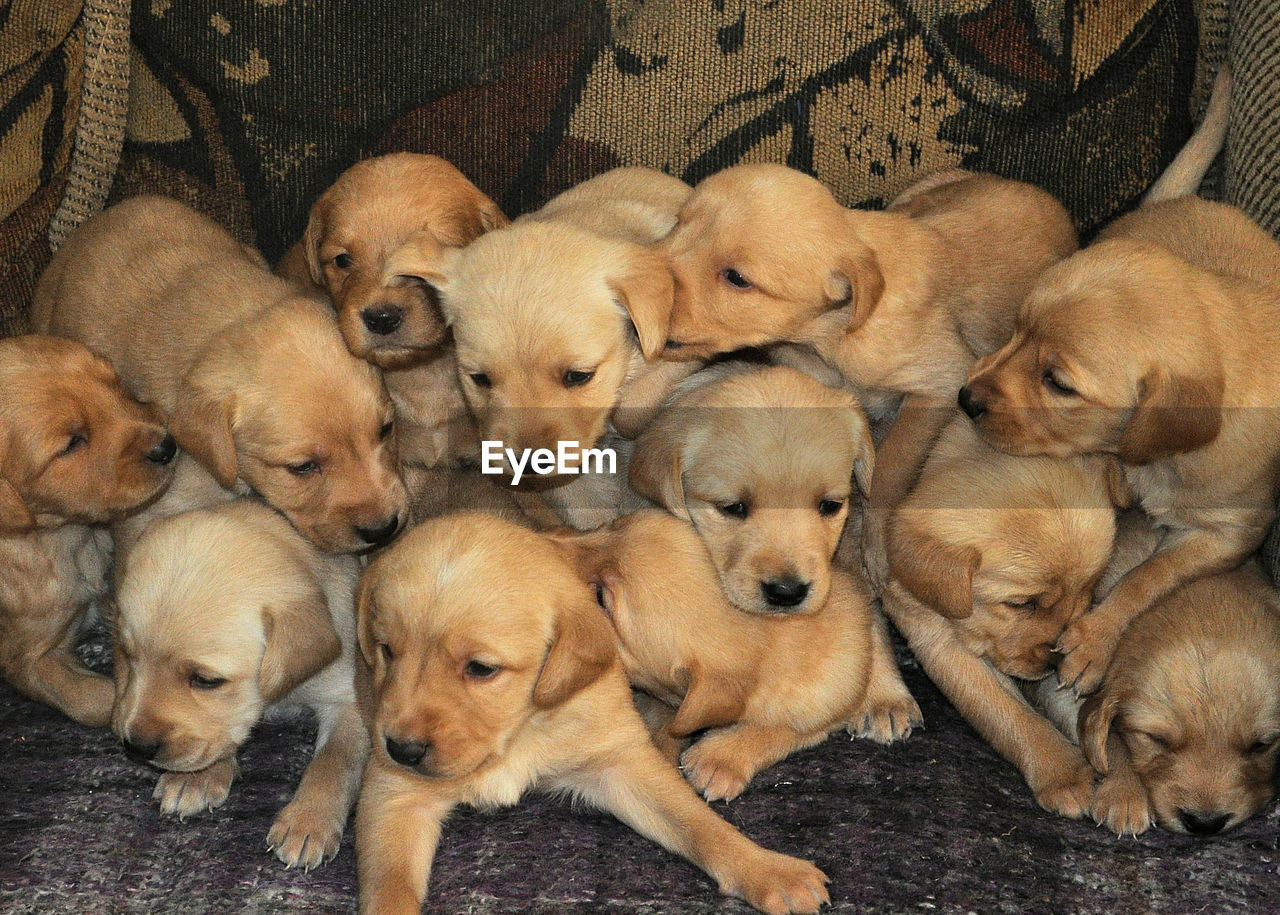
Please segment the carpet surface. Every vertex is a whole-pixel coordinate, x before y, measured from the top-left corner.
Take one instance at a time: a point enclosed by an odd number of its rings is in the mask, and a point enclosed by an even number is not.
[[[1018,774],[985,746],[907,658],[903,671],[925,714],[926,727],[890,748],[838,736],[761,773],[738,801],[713,805],[720,814],[764,846],[810,858],[829,874],[833,912],[928,913],[1263,913],[1280,911],[1280,812],[1274,807],[1224,836],[1202,841],[1157,831],[1121,840],[1091,824],[1057,818],[1040,811]],[[311,723],[298,719],[262,725],[240,756],[241,773],[224,808],[183,822],[160,817],[151,796],[156,774],[127,760],[109,732],[84,729],[0,686],[0,912],[24,915],[51,913],[321,913],[354,911],[354,857],[349,828],[337,860],[309,874],[288,870],[265,851],[265,837],[275,813],[288,800],[310,755]],[[707,876],[604,814],[533,794],[517,807],[493,812],[460,811],[446,826],[423,912],[443,915],[529,913],[747,913],[746,904],[720,897]]]

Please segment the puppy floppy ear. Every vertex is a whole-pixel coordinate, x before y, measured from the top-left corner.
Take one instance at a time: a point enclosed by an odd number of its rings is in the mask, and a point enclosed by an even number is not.
[[[1220,371],[1208,376],[1186,376],[1155,370],[1143,380],[1141,398],[1121,435],[1118,454],[1125,464],[1143,465],[1165,457],[1198,449],[1212,442],[1218,435],[1222,423],[1221,407],[1225,383]]]
[[[861,240],[854,230],[852,222],[848,220],[848,232],[837,240],[839,246],[833,268],[824,282],[824,293],[831,309],[853,305],[850,326],[856,328],[865,323],[883,294],[885,286],[884,276],[874,251]]]
[[[609,286],[635,328],[643,356],[647,360],[654,360],[665,346],[674,299],[674,280],[665,258],[656,252],[637,245],[626,244],[622,271],[609,279]]]
[[[371,565],[365,569],[360,578],[355,596],[357,641],[362,656],[372,670],[375,666],[377,650],[373,634],[373,624],[376,613],[376,600],[375,596],[378,572],[376,566]]]
[[[302,240],[303,251],[312,282],[318,287],[328,288],[320,260],[320,249],[331,204],[327,192],[312,206]]]
[[[692,661],[686,670],[677,672],[677,676],[686,682],[686,693],[668,729],[674,737],[683,738],[705,728],[726,726],[739,720],[743,716],[748,695],[748,685],[737,678],[706,672],[697,661]]]
[[[1099,692],[1089,697],[1084,703],[1079,712],[1077,721],[1081,748],[1087,760],[1099,773],[1105,776],[1108,772],[1109,765],[1107,746],[1110,736],[1112,723],[1118,711],[1119,697],[1112,693]]]
[[[238,465],[233,430],[236,412],[234,396],[230,391],[217,390],[214,381],[206,376],[200,362],[180,382],[176,407],[169,423],[169,430],[179,445],[209,471],[224,489],[233,488],[238,475]]]
[[[928,533],[916,531],[913,524],[899,512],[890,521],[890,563],[893,575],[915,597],[949,619],[964,619],[972,614],[972,579],[981,564],[981,553],[974,547],[959,547],[944,543]]]
[[[9,533],[24,533],[34,529],[35,519],[16,488],[7,480],[0,476],[0,532]]]
[[[557,620],[553,639],[533,690],[532,704],[539,709],[548,709],[561,704],[602,676],[615,660],[617,651],[613,629],[594,603],[588,604],[584,599],[562,608]]]
[[[859,403],[850,394],[849,413],[849,424],[851,428],[851,436],[856,444],[856,452],[853,469],[853,476],[858,489],[865,500],[870,498],[870,488],[875,467],[875,446],[867,419]]]
[[[450,321],[450,313],[445,307],[441,293],[448,283],[447,272],[457,254],[458,248],[442,245],[430,231],[424,229],[416,233],[404,244],[389,255],[384,264],[382,282],[387,284],[404,283],[418,283],[434,290],[446,320]]]
[[[287,597],[264,606],[262,613],[266,644],[259,672],[259,691],[269,703],[289,694],[303,682],[337,659],[342,651],[341,641],[334,627],[325,594],[313,579],[306,582],[305,593]]]
[[[629,480],[632,487],[638,494],[659,504],[685,521],[690,521],[683,486],[683,441],[677,433],[681,423],[677,414],[683,412],[676,408],[664,411],[636,441],[629,472]]]

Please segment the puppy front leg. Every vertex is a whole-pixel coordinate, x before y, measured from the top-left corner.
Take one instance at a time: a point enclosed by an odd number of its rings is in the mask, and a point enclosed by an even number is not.
[[[929,396],[912,394],[905,398],[887,435],[877,450],[867,509],[863,520],[862,539],[863,562],[869,583],[878,597],[889,581],[889,567],[887,551],[887,525],[892,512],[913,488],[921,468],[942,430],[954,414],[954,405]]]
[[[1151,827],[1152,815],[1148,792],[1132,767],[1127,748],[1120,737],[1113,733],[1107,737],[1107,772],[1098,785],[1091,813],[1097,825],[1106,827],[1120,836],[1141,834]]]
[[[276,817],[268,836],[268,848],[289,867],[299,866],[308,871],[333,858],[337,853],[347,817],[355,800],[369,748],[367,732],[354,705],[343,705],[336,709],[321,709],[321,731],[316,754],[304,773],[295,795]]]
[[[363,915],[418,915],[425,897],[429,876],[444,820],[455,803],[436,794],[420,779],[388,770],[388,764],[371,758],[366,766],[364,780],[358,800],[355,833],[357,861],[359,912]]]
[[[70,648],[58,647],[41,655],[10,676],[14,686],[24,693],[61,711],[71,719],[85,726],[101,728],[109,726],[114,700],[114,685],[111,679],[87,669]]]
[[[886,620],[879,609],[874,609],[869,678],[866,694],[860,710],[854,715],[847,728],[851,735],[868,738],[878,743],[885,744],[909,737],[913,728],[923,724],[923,717],[917,702],[906,687],[897,664]]]
[[[815,912],[829,900],[825,875],[812,863],[761,848],[713,812],[647,740],[639,739],[616,746],[607,756],[565,780],[564,785],[584,799],[608,811],[641,834],[697,865],[715,880],[721,893],[741,898],[760,911],[776,915]]]
[[[1260,543],[1264,532],[1246,528],[1227,530],[1215,528],[1198,528],[1171,532],[1151,557],[1128,572],[1102,602],[1066,629],[1058,641],[1057,649],[1064,655],[1058,667],[1059,682],[1082,695],[1094,692],[1101,683],[1120,637],[1133,619],[1189,581],[1230,570],[1238,566]]]
[[[828,732],[824,730],[810,733],[802,733],[786,727],[741,723],[711,730],[686,750],[681,758],[681,765],[690,784],[708,800],[731,800],[739,796],[754,775],[795,752],[815,745],[825,739]]]

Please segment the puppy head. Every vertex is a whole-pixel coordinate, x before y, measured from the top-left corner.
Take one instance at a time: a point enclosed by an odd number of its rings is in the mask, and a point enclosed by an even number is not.
[[[1026,679],[1041,679],[1053,669],[1053,648],[1063,630],[1089,608],[1094,586],[1107,562],[1115,536],[1115,518],[1101,461],[1061,461],[1045,458],[1013,458],[994,451],[979,440],[967,422],[960,418],[945,429],[917,484],[890,521],[889,552],[893,574],[915,597],[952,620],[965,647],[1007,674]]]
[[[125,391],[111,366],[78,342],[53,337],[32,335],[0,340],[0,532],[21,532],[65,522],[100,523],[120,519],[159,495],[171,480],[175,447],[153,406],[141,404]]]
[[[482,233],[508,223],[498,206],[453,166],[439,157],[412,153],[397,153],[361,161],[343,173],[313,206],[302,244],[313,282],[327,290],[337,308],[342,335],[353,354],[387,368],[414,361],[422,350],[439,344],[446,332],[433,290],[407,275],[383,275],[386,257],[411,239],[426,249],[466,245]]]
[[[852,394],[826,387],[793,368],[771,367],[710,382],[676,401],[638,438],[630,472],[634,489],[692,523],[710,551],[726,597],[741,610],[764,613],[791,613],[820,609],[825,603],[830,581],[830,563],[843,528],[854,483],[867,492],[875,457],[865,417]]]
[[[1244,569],[1191,583],[1132,622],[1124,634],[1100,691],[1087,701],[1080,714],[1081,743],[1091,763],[1104,774],[1109,768],[1108,741],[1120,740],[1149,796],[1156,821],[1166,830],[1207,836],[1233,828],[1263,808],[1274,795],[1274,778],[1280,735],[1280,601],[1256,569]]]
[[[671,279],[662,257],[640,246],[552,222],[528,222],[488,235],[439,262],[435,271],[423,271],[423,280],[439,285],[442,306],[455,335],[460,385],[484,438],[515,449],[555,448],[558,441],[577,441],[583,448],[595,446],[604,434],[624,383],[662,349],[671,301]]]
[[[170,771],[195,771],[234,754],[266,708],[338,658],[342,648],[325,595],[308,562],[309,545],[273,510],[251,501],[237,501],[213,510],[198,510],[158,520],[149,526],[125,559],[116,594],[115,660],[116,700],[111,725],[132,757]]]
[[[1128,464],[1142,464],[1205,446],[1219,434],[1224,383],[1221,359],[1205,321],[1217,292],[1209,277],[1158,246],[1116,240],[1097,243],[1045,272],[1020,310],[1014,335],[1004,347],[976,362],[959,400],[986,439],[1009,454],[1065,456],[1093,452],[1114,453]]]
[[[883,291],[884,281],[874,253],[859,237],[852,218],[820,181],[792,169],[772,164],[750,164],[728,168],[700,182],[680,212],[677,225],[662,244],[676,280],[667,354],[672,358],[700,357],[794,338],[804,325],[833,308],[851,306],[853,326],[863,323]]]
[[[282,513],[312,542],[327,552],[358,552],[390,541],[407,519],[407,495],[398,473],[393,408],[377,368],[353,356],[342,343],[332,315],[322,304],[295,298],[265,311],[256,321],[225,334],[183,378],[172,423],[177,439],[229,489],[239,477]]]
[[[362,577],[358,598],[358,631],[362,655],[369,668],[375,697],[372,727],[373,751],[430,778],[460,778],[490,765],[501,766],[513,740],[587,688],[617,662],[613,634],[590,589],[561,549],[532,531],[490,515],[464,514],[423,522],[371,563]]]

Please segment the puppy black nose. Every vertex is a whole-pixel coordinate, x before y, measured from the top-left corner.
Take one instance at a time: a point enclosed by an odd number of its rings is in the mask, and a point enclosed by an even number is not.
[[[964,386],[959,389],[957,400],[960,407],[971,419],[976,420],[987,410],[984,404],[974,399],[971,390],[968,386]]]
[[[1220,832],[1230,819],[1230,814],[1216,811],[1206,812],[1179,809],[1178,813],[1180,821],[1189,833],[1196,835],[1214,835]]]
[[[356,531],[360,538],[367,543],[375,546],[382,545],[393,539],[398,531],[400,520],[398,514],[390,517],[384,524],[374,527],[356,527]]]
[[[391,334],[401,326],[403,319],[403,310],[395,305],[379,304],[364,309],[361,313],[361,317],[366,327],[373,333],[381,335]]]
[[[784,576],[780,578],[767,580],[761,583],[761,589],[767,602],[771,605],[782,607],[792,607],[801,603],[806,597],[810,589],[810,584],[802,581],[792,576]]]
[[[413,741],[397,741],[388,736],[385,741],[388,755],[396,762],[402,765],[410,767],[417,765],[426,755],[430,749],[430,745]]]
[[[148,763],[153,760],[159,751],[160,747],[159,741],[134,741],[122,738],[121,742],[127,756],[136,762],[143,763]]]
[[[168,465],[176,455],[177,449],[176,442],[172,435],[166,435],[159,443],[146,453],[146,461],[162,466]]]

